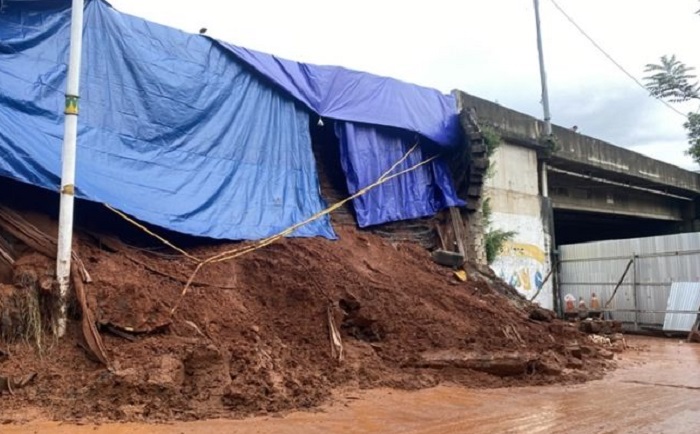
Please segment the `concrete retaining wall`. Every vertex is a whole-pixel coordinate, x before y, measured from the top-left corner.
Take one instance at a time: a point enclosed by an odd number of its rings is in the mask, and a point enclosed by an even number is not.
[[[536,150],[503,143],[491,158],[494,173],[486,182],[486,195],[490,200],[492,211],[492,229],[499,229],[516,232],[512,241],[506,245],[491,266],[496,274],[514,287],[522,294],[528,298],[532,297],[550,269],[549,244],[549,237],[545,228],[544,219],[538,185],[538,164]],[[546,283],[536,300],[545,308],[553,308],[553,295],[551,281]]]

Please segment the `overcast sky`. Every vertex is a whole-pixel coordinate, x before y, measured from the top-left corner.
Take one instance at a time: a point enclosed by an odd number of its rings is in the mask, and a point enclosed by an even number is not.
[[[531,0],[435,0],[428,1],[384,0],[356,0],[345,2],[322,0],[258,0],[251,2],[152,0],[108,0],[116,9],[194,33],[206,26],[208,35],[242,46],[267,52],[291,59],[315,63],[339,65],[397,78],[448,92],[455,88],[541,118],[540,92],[533,5]],[[577,125],[581,132],[686,168],[698,169],[691,159],[683,154],[687,144],[682,126],[683,118],[652,98],[601,54],[554,7],[551,0],[541,0],[542,25],[553,122],[566,127]],[[698,0],[557,0],[558,4],[615,59],[637,78],[642,79],[645,64],[657,61],[662,54],[675,54],[686,63],[700,67],[700,16],[693,13],[700,8]],[[697,105],[678,106],[684,112],[695,110]]]

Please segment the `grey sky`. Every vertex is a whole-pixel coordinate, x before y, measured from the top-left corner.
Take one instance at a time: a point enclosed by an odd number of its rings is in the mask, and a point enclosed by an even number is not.
[[[394,77],[449,92],[457,88],[537,117],[541,116],[539,77],[535,39],[534,14],[532,0],[433,0],[429,1],[369,0],[338,2],[315,0],[258,0],[251,2],[152,0],[109,0],[119,10],[194,33],[207,26],[209,35],[239,45],[296,60],[325,64],[334,64]],[[686,168],[696,168],[691,159],[683,154],[687,146],[680,116],[653,99],[600,54],[553,6],[550,0],[541,0],[545,52],[554,123],[569,127],[577,124],[582,132]],[[656,61],[662,54],[675,54],[686,63],[700,67],[700,17],[692,13],[700,8],[698,0],[556,0],[599,44],[632,74],[641,80],[645,64]],[[677,107],[684,112],[695,110],[694,105]]]

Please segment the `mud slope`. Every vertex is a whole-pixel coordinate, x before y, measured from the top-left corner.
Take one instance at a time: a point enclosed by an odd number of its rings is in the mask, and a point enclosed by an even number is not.
[[[393,244],[377,236],[346,227],[338,227],[339,240],[288,239],[233,261],[206,266],[172,318],[170,314],[194,265],[181,257],[131,248],[115,239],[79,234],[76,247],[94,281],[86,286],[114,370],[110,371],[91,359],[81,346],[79,320],[72,320],[67,338],[57,343],[44,339],[41,354],[24,339],[0,341],[0,346],[11,355],[0,361],[0,377],[38,373],[31,385],[0,396],[0,411],[38,405],[56,419],[166,420],[224,416],[231,417],[314,407],[329,399],[334,388],[368,388],[384,386],[414,390],[450,381],[477,388],[580,381],[601,376],[610,364],[577,332],[564,323],[531,321],[522,305],[482,281],[458,282],[450,270],[432,263],[426,250],[408,243]],[[13,273],[26,273],[34,264],[36,275],[44,275],[53,262],[25,248]],[[343,337],[344,361],[333,358],[329,336],[329,314]],[[233,246],[220,245],[191,249],[194,255],[205,258]],[[0,289],[0,305],[22,290],[7,281]]]

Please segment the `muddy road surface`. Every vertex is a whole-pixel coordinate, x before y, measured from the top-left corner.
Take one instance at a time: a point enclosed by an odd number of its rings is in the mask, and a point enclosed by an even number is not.
[[[214,420],[169,424],[118,424],[86,425],[64,424],[41,420],[41,415],[28,410],[3,417],[0,433],[8,434],[31,433],[100,433],[104,434],[141,433],[349,433],[502,433],[700,433],[700,344],[688,344],[677,339],[665,339],[632,337],[627,340],[636,348],[619,355],[620,369],[601,380],[574,386],[556,386],[509,388],[479,390],[444,386],[413,392],[382,389],[363,392],[339,392],[336,401],[314,412],[299,412],[240,420]]]

